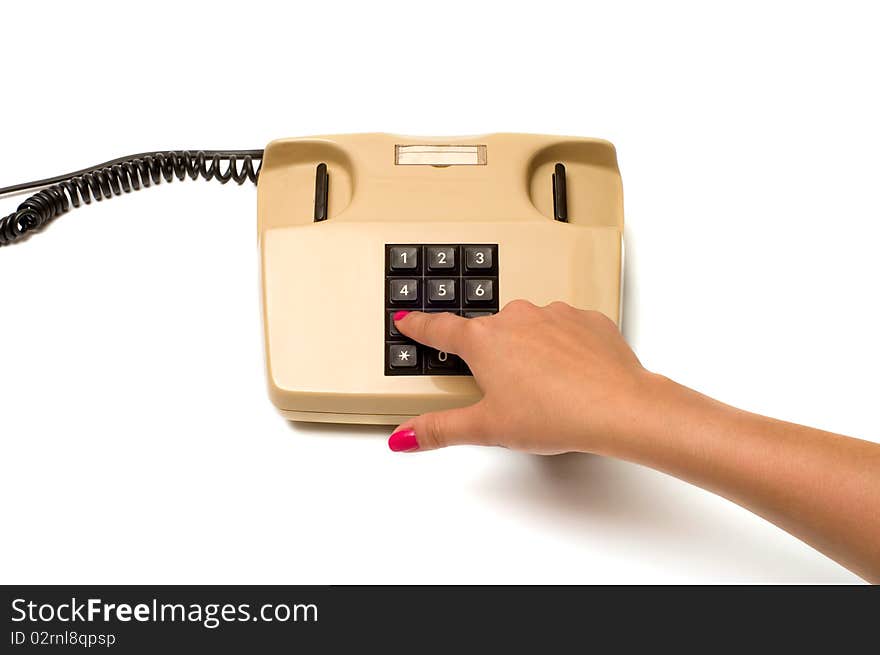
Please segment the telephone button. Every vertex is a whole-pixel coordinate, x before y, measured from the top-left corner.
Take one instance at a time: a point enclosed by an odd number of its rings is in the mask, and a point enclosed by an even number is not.
[[[414,368],[418,366],[418,354],[417,347],[412,344],[393,344],[388,346],[388,363],[391,367],[396,369],[401,368]]]
[[[484,271],[492,269],[494,264],[493,251],[493,247],[489,246],[464,246],[465,258],[465,266],[468,271]]]
[[[458,370],[462,368],[462,360],[455,355],[432,349],[428,351],[426,360],[429,371],[445,372]]]
[[[456,263],[456,247],[436,246],[436,247],[426,247],[426,264],[429,271],[436,271],[443,272],[455,269]]]
[[[392,337],[399,339],[406,339],[399,331],[396,326],[393,316],[397,313],[398,310],[386,312],[387,336]]]
[[[494,302],[494,287],[493,280],[489,279],[477,279],[469,278],[465,280],[465,298],[468,304],[487,304]]]
[[[418,267],[418,248],[406,246],[407,247],[394,247],[390,248],[389,257],[389,266],[392,271],[415,271]]]
[[[456,299],[456,280],[452,279],[440,279],[428,278],[427,283],[428,287],[427,292],[428,300],[433,303],[453,303]]]
[[[395,304],[417,304],[419,301],[419,282],[415,279],[390,279],[390,301]]]

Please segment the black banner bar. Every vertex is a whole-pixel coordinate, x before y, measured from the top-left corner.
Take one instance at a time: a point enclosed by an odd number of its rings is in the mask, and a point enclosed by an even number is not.
[[[4,653],[91,650],[119,653],[197,652],[304,652],[393,648],[417,652],[447,647],[457,653],[489,648],[494,652],[505,644],[548,652],[572,649],[624,651],[637,645],[711,651],[733,647],[764,650],[772,645],[789,649],[798,644],[840,650],[875,643],[880,610],[880,592],[868,587],[323,587],[263,586],[0,586],[5,618]]]

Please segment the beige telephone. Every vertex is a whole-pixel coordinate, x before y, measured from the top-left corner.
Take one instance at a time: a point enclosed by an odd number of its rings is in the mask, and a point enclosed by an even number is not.
[[[399,309],[457,312],[465,316],[496,311],[511,299],[524,298],[541,305],[559,299],[578,307],[598,309],[616,321],[620,312],[623,214],[621,183],[613,146],[605,141],[534,135],[500,134],[461,138],[415,138],[381,134],[359,134],[273,141],[266,148],[258,186],[259,237],[262,259],[264,328],[270,392],[274,404],[291,420],[395,424],[420,413],[470,404],[481,394],[464,366],[453,357],[408,342],[394,331],[390,316]]]
[[[0,189],[1,194],[41,188],[0,222],[0,246],[21,241],[73,206],[184,177],[258,182],[258,232],[261,255],[265,342],[270,395],[280,412],[290,420],[350,423],[397,424],[417,414],[471,404],[481,395],[463,361],[411,342],[394,330],[393,314],[402,309],[454,312],[468,317],[497,312],[507,301],[521,297],[540,305],[559,299],[581,308],[593,308],[618,321],[621,303],[623,212],[621,182],[613,145],[602,140],[522,134],[498,134],[459,138],[404,137],[385,134],[356,134],[276,140],[263,151],[180,151],[141,153],[58,177]]]

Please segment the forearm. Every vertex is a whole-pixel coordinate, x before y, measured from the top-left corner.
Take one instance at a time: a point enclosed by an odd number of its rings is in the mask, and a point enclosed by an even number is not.
[[[604,454],[636,462],[662,471],[728,498],[788,531],[866,579],[876,583],[880,582],[880,445],[751,414],[723,404],[661,377],[653,375],[644,409],[631,415],[626,433],[608,442]]]
[[[749,414],[722,404],[645,370],[610,319],[596,311],[581,311],[559,302],[540,308],[525,301],[513,301],[495,316],[467,319],[450,314],[414,312],[394,318],[402,333],[432,348],[461,355],[467,361],[484,396],[480,402],[464,408],[426,414],[402,424],[389,439],[389,446],[396,451],[430,450],[456,444],[498,445],[534,453],[590,452],[633,461],[670,474],[728,498],[771,521],[867,579],[880,583],[880,445]]]

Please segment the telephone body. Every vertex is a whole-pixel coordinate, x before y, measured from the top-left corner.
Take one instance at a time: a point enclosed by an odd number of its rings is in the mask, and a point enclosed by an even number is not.
[[[395,425],[421,413],[458,407],[477,402],[481,394],[464,362],[407,340],[394,329],[392,317],[396,310],[449,311],[469,317],[494,313],[511,299],[524,298],[540,306],[559,299],[579,308],[597,310],[620,322],[623,252],[622,186],[614,146],[604,140],[525,134],[502,134],[449,138],[408,137],[377,133],[282,139],[271,142],[264,151],[258,186],[258,234],[261,257],[262,299],[269,392],[274,405],[290,420]]]

